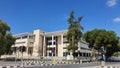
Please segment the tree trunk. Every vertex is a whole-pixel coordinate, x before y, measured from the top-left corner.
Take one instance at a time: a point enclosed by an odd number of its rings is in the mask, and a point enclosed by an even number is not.
[[[73,53],[74,52],[70,51],[70,59],[73,60]]]
[[[100,50],[98,48],[97,52],[98,52],[96,56],[96,59],[98,62],[99,58],[99,54]]]
[[[91,61],[96,61],[96,51],[94,47],[92,49],[91,57]]]

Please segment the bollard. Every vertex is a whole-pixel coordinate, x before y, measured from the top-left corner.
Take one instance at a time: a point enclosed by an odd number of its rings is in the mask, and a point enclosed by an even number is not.
[[[80,59],[80,64],[82,64],[82,59]]]
[[[56,64],[56,60],[54,58],[53,62],[54,66]]]
[[[105,64],[105,62],[103,60],[101,63],[101,67],[104,68]]]

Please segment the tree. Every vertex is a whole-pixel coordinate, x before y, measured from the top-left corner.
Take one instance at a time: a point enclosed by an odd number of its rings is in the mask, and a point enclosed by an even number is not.
[[[107,31],[106,40],[106,42],[104,46],[106,47],[106,56],[107,58],[111,57],[114,53],[119,51],[119,39],[114,31]]]
[[[120,51],[120,37],[117,38],[119,39],[118,48],[119,50],[117,51]]]
[[[78,20],[76,20],[74,16],[74,12],[73,10],[70,14],[69,18],[68,19],[69,26],[67,34],[67,39],[69,43],[69,46],[67,48],[69,52],[72,52],[73,57],[75,52],[78,48],[78,41],[79,43],[81,36],[82,38],[82,32],[80,31],[84,29],[83,28],[80,24],[81,21],[83,17],[82,16],[78,17]]]
[[[6,23],[1,20],[0,21],[0,56],[4,54],[8,54],[10,52],[11,48],[11,47],[14,43],[15,41],[15,37],[14,39],[10,31],[10,28],[7,23]]]
[[[119,40],[114,31],[107,31],[103,29],[93,29],[95,30],[88,31],[84,34],[83,39],[84,40],[88,43],[89,43],[89,47],[92,49],[92,53],[91,54],[92,60],[95,60],[96,58],[95,53],[96,55],[96,49],[98,52],[101,51],[101,47],[105,47],[104,48],[106,51],[106,56],[107,58],[113,55],[113,53],[119,50],[118,46]]]
[[[113,53],[113,56],[119,57],[120,55],[120,37],[117,38],[119,39],[118,48],[117,47],[118,51]]]

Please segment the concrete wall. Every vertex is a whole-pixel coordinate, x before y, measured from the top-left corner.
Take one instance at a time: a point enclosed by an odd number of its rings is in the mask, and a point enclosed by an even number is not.
[[[42,56],[42,46],[43,42],[42,44],[42,38],[41,33],[43,33],[43,31],[37,30],[34,31],[35,39],[33,49],[33,56],[37,57]]]
[[[63,44],[61,43],[62,41],[61,40],[61,36],[62,35],[58,36],[58,57],[63,57]]]

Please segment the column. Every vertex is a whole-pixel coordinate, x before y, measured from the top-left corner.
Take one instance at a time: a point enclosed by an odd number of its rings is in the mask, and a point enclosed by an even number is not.
[[[45,49],[45,35],[44,37],[43,48],[43,57],[46,55],[44,54],[45,52],[44,53]]]
[[[56,42],[57,44],[56,38],[57,40],[56,35],[54,41],[55,39],[54,43],[55,41],[55,56],[57,56],[56,50],[57,50]]]
[[[53,47],[54,40],[54,36],[52,34],[52,45]]]
[[[52,47],[54,44],[54,36],[52,34]],[[53,55],[53,46],[52,48],[52,57]]]
[[[28,40],[30,37],[30,35],[28,35]]]
[[[63,57],[63,34],[61,34],[61,54]]]
[[[61,34],[61,45],[63,45],[63,34]]]
[[[16,50],[15,43],[13,48],[12,46],[13,50],[13,55],[15,55],[16,54]]]
[[[28,47],[26,47],[26,52],[28,58]]]
[[[28,45],[30,45],[30,44],[29,40],[28,40],[26,48],[26,53],[28,58],[29,57],[28,50]],[[28,35],[27,39],[31,38],[30,37],[30,35]]]
[[[80,45],[81,47],[80,42],[80,40],[78,43],[78,51],[80,51]]]
[[[28,55],[28,47],[26,47],[26,52]]]
[[[81,52],[81,56],[83,57],[83,52]]]
[[[80,40],[78,43],[78,58],[80,58]]]

